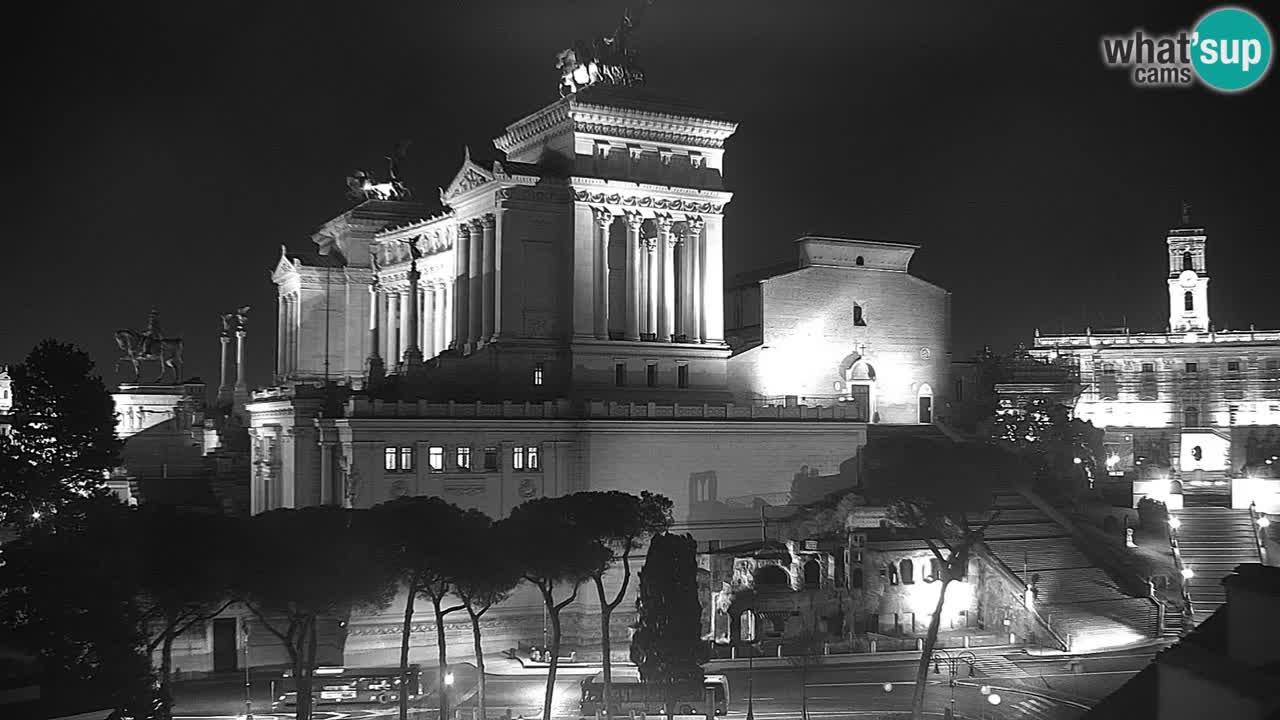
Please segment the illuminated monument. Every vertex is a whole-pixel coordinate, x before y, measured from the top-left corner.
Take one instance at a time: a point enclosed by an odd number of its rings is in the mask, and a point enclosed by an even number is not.
[[[277,386],[256,392],[248,405],[253,453],[253,512],[326,503],[366,508],[401,495],[434,495],[499,518],[525,500],[586,490],[653,490],[673,499],[678,527],[708,544],[757,538],[761,505],[789,505],[857,484],[856,458],[874,422],[929,426],[949,370],[949,294],[907,273],[914,246],[826,237],[802,238],[795,270],[739,284],[726,296],[723,261],[733,242],[725,229],[724,145],[737,126],[723,117],[647,93],[625,42],[628,19],[614,37],[560,55],[563,97],[508,126],[493,144],[502,156],[483,161],[468,149],[434,211],[408,199],[403,182],[358,175],[350,185],[359,204],[320,227],[308,252],[283,252],[273,276],[279,292]],[[395,616],[352,617],[345,645],[348,661],[387,661]],[[542,617],[538,597],[519,595],[497,612],[485,640],[503,648],[531,635],[522,619]],[[791,365],[797,347],[804,362]]]
[[[1255,501],[1260,511],[1280,512],[1275,465],[1280,456],[1280,331],[1228,330],[1211,322],[1208,288],[1207,235],[1204,228],[1193,225],[1185,206],[1181,223],[1167,234],[1168,325],[1164,332],[1132,332],[1127,328],[1103,332],[1090,329],[1082,334],[1036,335],[1032,355],[1077,365],[1085,388],[1075,407],[1076,416],[1106,430],[1108,468],[1112,475],[1134,477],[1134,502],[1147,495],[1179,506],[1183,503],[1245,508]]]

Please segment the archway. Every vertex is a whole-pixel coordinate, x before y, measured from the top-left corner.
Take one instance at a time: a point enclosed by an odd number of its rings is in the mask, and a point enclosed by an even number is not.
[[[788,589],[790,586],[790,578],[787,572],[776,565],[766,565],[757,569],[754,575],[754,584],[757,589],[766,590]]]
[[[820,565],[816,559],[810,559],[804,566],[803,572],[804,580],[804,586],[808,589],[816,588],[820,586],[821,582],[821,570]]]
[[[848,392],[845,402],[853,406],[858,418],[870,421],[874,419],[876,411],[876,370],[864,357],[857,353],[853,353],[842,362],[842,372]]]
[[[933,392],[931,386],[927,383],[922,383],[917,393],[918,401],[918,421],[922,424],[931,424],[933,421],[932,415],[933,409]]]

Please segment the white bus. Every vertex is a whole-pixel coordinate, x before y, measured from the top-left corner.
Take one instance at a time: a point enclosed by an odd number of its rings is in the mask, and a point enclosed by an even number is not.
[[[641,681],[638,670],[633,667],[615,668],[612,674],[612,691],[615,711],[619,716],[626,717],[633,711],[650,715],[661,715],[665,713],[667,686],[646,684]],[[727,677],[719,674],[705,676],[701,686],[687,683],[675,686],[675,715],[705,715],[710,700],[714,715],[726,716],[729,705],[729,689]],[[594,718],[598,713],[605,716],[603,672],[581,680],[580,715],[586,718]]]

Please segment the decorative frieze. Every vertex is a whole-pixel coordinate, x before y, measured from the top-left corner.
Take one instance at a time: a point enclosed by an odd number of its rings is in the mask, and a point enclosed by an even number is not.
[[[721,203],[702,202],[675,198],[656,198],[648,195],[640,196],[623,195],[615,193],[605,193],[576,190],[574,194],[574,201],[625,207],[693,213],[722,214],[725,206]]]

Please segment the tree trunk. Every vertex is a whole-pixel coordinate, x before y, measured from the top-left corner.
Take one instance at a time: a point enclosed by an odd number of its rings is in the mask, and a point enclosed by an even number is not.
[[[292,635],[288,638],[287,649],[291,658],[295,688],[295,719],[300,720],[309,720],[310,716],[311,683],[305,667],[306,663],[306,625],[305,620],[296,636]]]
[[[480,625],[480,615],[472,612],[469,605],[467,610],[472,622],[474,651],[478,675],[478,706],[479,720],[487,720],[485,667],[482,647]]]
[[[403,616],[402,639],[400,657],[400,689],[398,702],[400,720],[407,720],[408,710],[408,696],[409,682],[408,663],[411,640],[412,624],[414,612],[414,604],[416,597],[416,588],[411,581],[407,586],[408,596]]]
[[[172,648],[175,637],[171,629],[165,631],[161,646],[160,691],[162,703],[160,711],[160,720],[168,720],[172,715],[172,694],[171,690],[172,678]]]
[[[305,660],[305,682],[307,703],[306,704],[306,716],[300,720],[311,720],[314,712],[314,671],[316,664],[317,645],[318,639],[317,618],[313,616],[307,623],[303,642],[306,649]]]
[[[610,620],[613,608],[606,600],[602,577],[597,575],[594,579],[598,593],[601,610],[601,639],[604,706],[606,715],[613,718],[613,702],[611,668],[611,653]]]
[[[937,639],[947,588],[952,581],[949,568],[942,577],[939,597],[923,644],[921,656],[917,669],[916,678],[913,694],[912,713],[912,720],[922,720],[924,700],[929,663]]]
[[[444,626],[444,614],[441,609],[441,597],[432,597],[436,629],[439,667],[438,671],[439,713],[439,720],[447,720],[448,714],[448,702],[446,681],[447,673],[447,651]]]
[[[547,607],[551,628],[551,654],[544,697],[544,702],[542,720],[551,720],[552,714],[553,695],[558,665],[558,660],[560,652],[561,632],[559,609],[555,607],[550,590],[543,590],[544,600]]]

